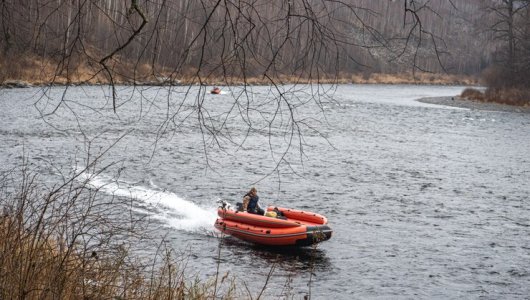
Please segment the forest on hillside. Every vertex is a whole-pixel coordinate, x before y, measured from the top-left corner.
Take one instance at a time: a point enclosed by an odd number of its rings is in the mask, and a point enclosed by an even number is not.
[[[243,78],[261,78],[268,82],[280,77],[319,79],[329,77],[334,78],[355,74],[420,72],[477,75],[496,63],[509,63],[513,70],[518,63],[514,57],[519,55],[528,58],[529,12],[527,0],[422,0],[378,1],[293,0],[283,1],[254,0],[248,1],[208,0],[140,0],[120,1],[86,0],[5,0],[0,5],[1,22],[0,29],[1,82],[10,79],[33,79],[44,78],[44,82],[109,82],[140,81],[146,78],[157,78],[174,82],[183,78],[193,78],[193,82],[206,82],[211,78]],[[523,69],[528,67],[528,61],[521,59]]]

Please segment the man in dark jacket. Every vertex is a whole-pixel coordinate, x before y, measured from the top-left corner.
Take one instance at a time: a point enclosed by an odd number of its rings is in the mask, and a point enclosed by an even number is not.
[[[247,204],[246,209],[247,212],[255,214],[264,215],[265,211],[260,207],[258,201],[259,201],[259,197],[257,194],[257,189],[253,186],[250,191],[245,195],[243,201],[244,205]]]

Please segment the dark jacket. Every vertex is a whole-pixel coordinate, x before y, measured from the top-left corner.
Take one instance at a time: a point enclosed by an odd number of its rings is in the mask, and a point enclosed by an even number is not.
[[[247,207],[247,211],[252,213],[256,213],[259,207],[258,200],[259,202],[259,196],[256,195],[252,196],[250,194],[246,194],[245,197],[247,196],[251,199],[250,200]]]

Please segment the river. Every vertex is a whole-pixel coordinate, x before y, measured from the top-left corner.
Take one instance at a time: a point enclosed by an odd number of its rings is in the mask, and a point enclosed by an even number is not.
[[[416,102],[417,98],[457,95],[464,87],[397,85],[340,85],[336,87],[279,87],[279,91],[269,87],[225,88],[222,95],[198,94],[199,88],[119,87],[115,113],[108,89],[100,86],[39,88],[0,90],[0,157],[2,171],[20,165],[24,156],[50,184],[83,165],[89,155],[96,155],[116,143],[101,160],[102,165],[115,163],[92,181],[105,195],[129,198],[136,203],[140,214],[151,216],[161,236],[166,235],[176,249],[189,254],[188,268],[203,278],[215,274],[219,247],[222,259],[220,269],[247,283],[254,295],[258,294],[272,266],[276,268],[265,292],[266,298],[301,298],[310,292],[312,299],[427,299],[498,298],[525,299],[530,295],[530,114],[460,109]],[[258,188],[261,203],[315,211],[327,216],[334,233],[331,239],[314,248],[280,252],[255,246],[229,238],[217,239],[214,227],[216,200],[238,201],[252,185]],[[212,127],[199,127],[198,119]],[[201,107],[202,116],[197,114],[197,104]],[[282,91],[286,98],[276,98]]]

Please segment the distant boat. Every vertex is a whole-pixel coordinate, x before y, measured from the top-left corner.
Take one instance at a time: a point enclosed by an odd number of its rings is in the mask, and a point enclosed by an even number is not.
[[[221,93],[221,89],[217,87],[215,87],[209,92],[212,94],[219,94]]]

